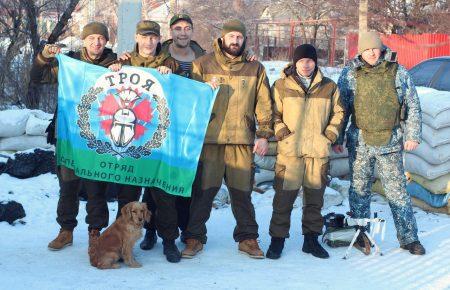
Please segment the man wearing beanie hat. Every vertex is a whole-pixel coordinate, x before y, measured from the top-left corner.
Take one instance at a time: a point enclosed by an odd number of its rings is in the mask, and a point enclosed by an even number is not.
[[[328,252],[318,243],[318,236],[322,234],[323,222],[321,212],[329,165],[329,157],[331,149],[331,144],[335,142],[342,127],[344,112],[337,87],[334,81],[324,76],[318,66],[316,49],[311,44],[303,44],[296,48],[293,55],[293,63],[284,69],[280,78],[273,85],[272,92],[275,103],[274,108],[274,123],[275,135],[278,141],[275,171],[273,210],[269,231],[271,243],[265,257],[278,260],[284,247],[285,239],[289,237],[290,223],[292,209],[300,187],[303,187],[303,204],[302,231],[304,236],[303,251],[319,258],[329,258]]]
[[[395,53],[383,47],[379,34],[375,32],[368,32],[360,34],[358,47],[359,55],[344,68],[339,79],[338,84],[346,112],[344,127],[337,144],[343,143],[343,136],[349,118],[352,122],[347,131],[347,147],[349,152],[350,174],[351,184],[349,194],[350,209],[354,218],[370,218],[371,187],[374,176],[374,165],[377,164],[378,171],[393,215],[400,247],[407,250],[412,254],[421,255],[425,254],[425,249],[418,240],[416,220],[414,216],[410,197],[406,190],[406,183],[403,165],[403,149],[411,151],[416,149],[421,140],[421,111],[418,96],[411,77],[406,69],[397,63]],[[370,252],[370,244],[363,234],[359,236],[355,245],[367,254]],[[342,144],[334,148],[338,151],[343,151]]]
[[[213,88],[219,88],[207,130],[199,163],[198,173],[201,180],[201,188],[193,191],[190,212],[189,222],[185,234],[187,246],[182,252],[183,258],[191,258],[203,249],[203,245],[206,241],[206,223],[210,215],[213,200],[221,186],[224,177],[230,194],[232,210],[237,223],[233,234],[235,241],[239,243],[238,250],[253,258],[264,258],[264,254],[259,247],[257,240],[258,236],[258,225],[255,218],[255,212],[251,199],[254,173],[253,166],[254,153],[264,155],[268,149],[267,139],[273,135],[272,124],[272,104],[267,76],[263,65],[257,61],[248,62],[244,55],[246,31],[244,24],[238,20],[230,20],[223,25],[222,36],[214,42],[214,51],[193,61],[193,79],[210,83]]]
[[[79,208],[79,201],[78,194],[82,185],[87,193],[87,203],[86,208],[87,212],[86,221],[89,226],[89,246],[98,237],[101,229],[107,226],[109,221],[107,204],[105,194],[108,183],[80,178],[75,175],[73,170],[62,165],[57,167],[57,175],[60,187],[60,194],[57,209],[57,221],[61,228],[57,237],[49,243],[48,248],[51,250],[60,250],[67,246],[72,245],[73,237],[73,230],[77,224],[77,216]],[[89,63],[106,67],[116,61],[117,55],[110,49],[104,48],[109,38],[107,27],[103,24],[97,22],[93,22],[86,25],[83,29],[81,36],[83,43],[82,49],[78,51],[70,51],[67,55],[73,58]],[[34,83],[45,84],[58,83],[58,63],[54,56],[60,52],[60,48],[56,45],[52,44],[48,44],[44,46],[43,51],[38,54],[34,62],[30,73],[31,79]],[[55,131],[57,115],[55,110],[55,115],[47,130],[49,143],[56,144]]]

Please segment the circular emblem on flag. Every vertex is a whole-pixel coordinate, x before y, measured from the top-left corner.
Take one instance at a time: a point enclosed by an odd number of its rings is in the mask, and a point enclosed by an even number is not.
[[[87,146],[100,154],[110,154],[114,156],[138,158],[150,155],[153,149],[161,147],[167,134],[167,130],[170,124],[170,113],[162,87],[158,80],[151,74],[135,68],[124,68],[118,72],[109,72],[99,77],[96,83],[81,97],[81,101],[77,108],[79,117],[77,124],[80,129],[80,136],[87,141]]]

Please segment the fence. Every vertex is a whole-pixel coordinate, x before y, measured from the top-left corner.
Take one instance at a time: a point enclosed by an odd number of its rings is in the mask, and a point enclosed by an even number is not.
[[[406,34],[404,35],[382,35],[382,41],[387,46],[398,53],[398,62],[409,69],[420,62],[430,58],[442,56],[450,56],[450,34]],[[351,33],[347,35],[347,54],[350,59],[354,57],[357,53],[358,37],[358,33]]]

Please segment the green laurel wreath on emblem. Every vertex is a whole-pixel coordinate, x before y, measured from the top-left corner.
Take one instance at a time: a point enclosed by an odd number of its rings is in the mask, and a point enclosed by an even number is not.
[[[168,109],[166,99],[160,96],[153,94],[153,98],[157,104],[157,110],[159,114],[159,123],[156,130],[153,135],[151,140],[140,146],[129,146],[125,152],[119,152],[115,150],[110,142],[98,140],[91,130],[89,112],[92,108],[91,104],[97,100],[97,95],[103,91],[103,88],[99,87],[91,87],[86,94],[82,96],[80,104],[77,106],[77,110],[79,117],[77,124],[80,128],[80,136],[88,141],[87,145],[90,149],[94,149],[98,154],[112,154],[113,156],[117,155],[124,157],[128,156],[137,159],[151,154],[152,149],[160,147],[167,134],[167,129],[170,124],[170,110]]]

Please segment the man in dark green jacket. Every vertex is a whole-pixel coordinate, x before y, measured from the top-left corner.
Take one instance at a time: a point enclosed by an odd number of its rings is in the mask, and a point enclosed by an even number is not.
[[[72,245],[73,239],[73,229],[77,226],[77,221],[76,217],[79,209],[79,204],[78,193],[82,183],[87,192],[88,198],[86,209],[87,211],[86,222],[89,226],[89,246],[99,235],[100,230],[108,225],[109,217],[107,204],[105,194],[106,188],[108,183],[79,178],[75,175],[73,170],[63,166],[58,166],[57,171],[57,175],[60,187],[60,195],[57,210],[57,221],[61,228],[57,237],[49,243],[48,248],[51,250],[60,250],[67,246]],[[82,49],[78,51],[70,51],[67,55],[73,58],[89,63],[102,66],[107,67],[117,60],[117,55],[110,49],[104,47],[109,39],[108,29],[103,23],[94,22],[86,25],[83,29],[81,36],[83,43]],[[44,47],[43,51],[38,54],[34,62],[30,73],[32,81],[36,83],[47,84],[58,82],[58,62],[55,58],[56,54],[60,53],[60,49],[58,46],[49,44]],[[51,141],[55,145],[56,112],[54,118],[47,130]]]

